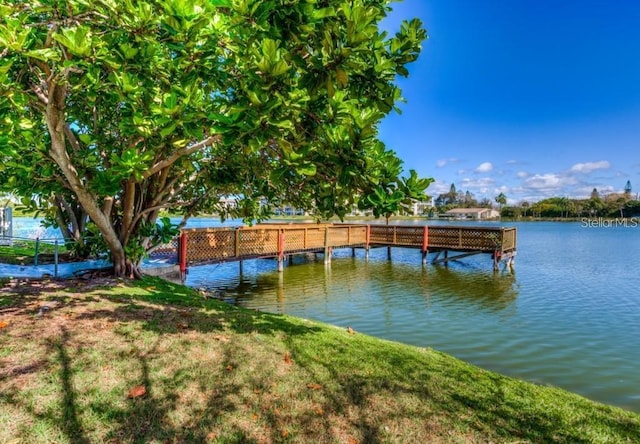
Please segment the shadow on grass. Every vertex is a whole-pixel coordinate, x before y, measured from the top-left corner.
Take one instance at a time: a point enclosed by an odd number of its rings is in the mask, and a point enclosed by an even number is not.
[[[39,413],[16,395],[2,390],[2,401],[26,410],[32,416],[55,425],[69,442],[91,442],[91,427],[82,421],[87,410],[104,421],[104,440],[115,442],[258,442],[249,429],[256,426],[251,416],[258,414],[266,443],[289,441],[289,429],[295,426],[294,442],[348,441],[330,433],[338,417],[346,433],[357,436],[359,442],[373,443],[391,441],[386,425],[395,424],[404,442],[417,442],[411,438],[429,436],[446,440],[452,426],[460,436],[471,436],[473,441],[594,442],[583,433],[599,429],[603,436],[633,442],[640,436],[640,421],[610,408],[559,395],[557,399],[569,405],[575,402],[577,415],[564,414],[535,400],[539,394],[533,386],[516,385],[511,379],[480,370],[434,352],[406,353],[406,349],[387,343],[290,321],[287,317],[250,311],[203,299],[188,288],[159,281],[127,282],[107,280],[68,286],[63,294],[55,285],[27,288],[13,294],[14,305],[0,306],[7,313],[33,319],[45,303],[52,307],[42,316],[42,325],[64,310],[74,310],[74,320],[114,323],[114,334],[123,341],[120,352],[130,363],[131,372],[120,376],[128,388],[142,384],[146,392],[143,396],[127,398],[124,392],[111,399],[77,392],[75,381],[81,368],[78,339],[89,333],[76,329],[75,334],[63,325],[47,343],[50,363],[56,363],[55,383],[60,392],[57,413]],[[188,370],[189,363],[171,368],[165,375],[158,371],[159,358],[166,352],[159,344],[168,337],[189,339],[188,332],[210,334],[211,341],[221,334],[241,333],[248,340],[263,335],[282,337],[282,346],[292,354],[297,379],[289,387],[304,391],[307,382],[319,385],[305,393],[287,392],[288,402],[306,406],[286,409],[271,391],[270,385],[279,375],[272,364],[259,362],[262,355],[248,354],[231,341],[216,345],[220,355],[207,363],[215,368]],[[185,410],[183,387],[196,384],[203,402],[187,408],[188,418],[175,419],[176,410]],[[252,424],[216,434],[232,414],[236,414]],[[255,370],[236,377],[234,369],[251,364]],[[274,354],[284,351],[268,342],[255,347],[275,348],[266,352]],[[47,372],[46,365],[32,367],[34,372]],[[423,430],[408,430],[406,424]]]
[[[0,383],[13,377],[29,373],[49,379],[59,394],[57,405],[42,409],[35,407],[14,393],[9,393],[0,385],[0,403],[11,404],[28,413],[32,418],[54,426],[71,443],[91,443],[90,427],[83,423],[84,412],[104,418],[108,429],[106,439],[115,442],[210,442],[216,438],[205,430],[219,426],[220,416],[239,408],[236,396],[245,387],[237,382],[225,381],[208,396],[205,408],[195,414],[190,426],[176,427],[170,418],[180,402],[180,389],[188,375],[175,373],[158,389],[150,372],[150,361],[161,355],[156,346],[138,348],[133,337],[141,331],[148,332],[158,339],[193,332],[218,335],[245,334],[302,336],[316,333],[320,328],[287,321],[286,317],[244,310],[216,301],[206,300],[188,288],[159,281],[141,283],[105,279],[91,282],[75,281],[19,281],[1,291],[0,316],[12,316],[12,323],[28,321],[43,330],[50,330],[45,341],[47,354],[43,360],[14,369],[5,375],[0,372]],[[72,313],[65,321],[78,323],[107,321],[131,348],[131,354],[125,357],[135,361],[136,372],[122,376],[129,387],[139,385],[145,387],[145,396],[128,398],[122,406],[123,392],[118,400],[93,397],[87,393],[78,393],[74,379],[84,364],[79,362],[83,346],[82,335],[95,333],[59,326],[59,320]],[[224,375],[234,358],[233,344],[227,344],[224,358],[219,363],[218,374]],[[225,436],[225,442],[253,442],[247,433],[239,428],[233,437]]]
[[[52,341],[50,345],[52,350],[57,354],[57,360],[60,365],[59,378],[61,387],[62,397],[60,404],[60,414],[58,422],[64,433],[71,442],[82,444],[89,443],[89,441],[85,436],[82,424],[78,416],[78,409],[76,400],[77,396],[73,386],[73,378],[74,374],[70,357],[67,350],[69,338],[69,332],[62,327],[60,339],[56,341]]]

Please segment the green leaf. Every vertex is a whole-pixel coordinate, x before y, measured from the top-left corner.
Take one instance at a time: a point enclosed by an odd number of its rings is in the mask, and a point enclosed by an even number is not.
[[[280,76],[288,71],[290,67],[289,66],[285,61],[280,61],[273,65],[272,68],[267,72],[274,77]]]
[[[169,135],[174,132],[178,125],[178,122],[173,122],[173,123],[161,129],[159,133],[162,138],[166,137]]]
[[[348,84],[348,76],[347,72],[343,69],[339,67],[336,70],[336,79],[337,83],[340,88],[345,88]]]
[[[53,49],[49,48],[42,48],[44,49],[39,49],[27,51],[24,54],[25,56],[37,59],[45,62],[52,61],[60,61],[60,54]]]
[[[301,175],[308,176],[313,176],[317,173],[317,168],[315,164],[309,162],[305,162],[300,166],[296,167],[296,171]]]
[[[336,12],[334,8],[332,7],[325,7],[327,8],[323,8],[315,10],[314,11],[312,15],[312,18],[316,20],[320,20],[328,17],[332,17],[336,16]]]
[[[88,27],[83,25],[71,28],[63,28],[62,31],[54,34],[53,38],[68,49],[73,54],[83,57],[88,56],[91,52],[91,45],[92,43],[91,34]]]

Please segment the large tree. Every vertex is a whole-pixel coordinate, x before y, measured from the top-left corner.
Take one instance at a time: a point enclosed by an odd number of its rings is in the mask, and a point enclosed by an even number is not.
[[[346,213],[358,195],[371,193],[386,176],[387,157],[396,157],[376,138],[379,120],[394,109],[401,96],[394,78],[408,75],[406,65],[416,59],[426,34],[418,19],[403,23],[395,37],[379,31],[378,24],[389,11],[388,0],[161,0],[153,1],[79,0],[5,1],[0,7],[0,79],[2,181],[6,187],[54,203],[59,215],[88,217],[109,250],[117,276],[132,274],[148,245],[161,209],[180,208],[187,216],[217,207],[221,194],[239,196],[238,215],[249,220],[265,217],[258,202],[265,199],[275,205],[285,200],[323,216]]]

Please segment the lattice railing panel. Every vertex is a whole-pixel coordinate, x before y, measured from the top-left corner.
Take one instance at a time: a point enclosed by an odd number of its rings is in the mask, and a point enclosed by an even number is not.
[[[152,255],[157,256],[173,256],[177,254],[178,249],[179,239],[174,237],[170,242],[160,245],[153,250]]]
[[[203,261],[222,260],[235,256],[235,230],[231,229],[195,229],[193,230],[185,230],[188,236],[187,249],[187,262]]]
[[[428,248],[450,248],[458,246],[459,236],[458,230],[454,230],[450,228],[446,227],[429,227],[428,234]]]
[[[350,229],[350,237],[352,244],[355,243],[360,245],[364,245],[367,240],[367,226],[351,226]]]
[[[333,227],[328,227],[328,246],[332,247],[351,246],[361,245],[366,243],[366,227],[362,226],[335,226]]]
[[[423,239],[424,233],[424,227],[398,226],[400,227],[396,227],[395,243],[396,245],[415,246],[422,246]]]
[[[478,229],[466,227],[429,227],[429,235],[428,244],[430,248],[441,248],[467,250],[472,250],[493,251],[501,249],[502,235],[501,229]]]
[[[283,230],[284,236],[284,251],[298,251],[306,249],[306,239],[307,229],[304,228],[300,229],[290,229]]]
[[[503,231],[503,251],[515,250],[516,246],[516,235],[517,233],[516,228],[504,228]]]
[[[385,244],[392,243],[394,236],[394,226],[371,225],[370,232],[370,242],[376,244],[376,243]]]
[[[320,227],[307,228],[306,235],[306,249],[321,249],[324,247],[325,237],[325,226],[318,226]]]
[[[244,228],[239,231],[239,239],[238,256],[262,256],[277,255],[278,251],[278,228]]]

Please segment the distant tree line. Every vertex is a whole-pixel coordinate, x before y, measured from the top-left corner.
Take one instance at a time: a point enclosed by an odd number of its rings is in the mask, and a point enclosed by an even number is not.
[[[631,181],[627,181],[624,188],[624,192],[601,195],[595,187],[587,199],[579,199],[564,197],[552,197],[536,202],[522,201],[515,205],[507,205],[507,196],[501,192],[494,198],[495,204],[489,198],[476,199],[471,191],[457,191],[455,184],[451,184],[449,191],[438,195],[433,201],[436,212],[443,213],[454,208],[493,208],[496,203],[500,210],[501,217],[508,218],[561,218],[602,217],[614,218],[619,217],[640,217],[640,201],[632,192]]]
[[[628,181],[623,193],[612,193],[602,196],[595,187],[588,199],[576,199],[565,197],[552,197],[533,203],[524,201],[512,206],[504,206],[501,210],[501,217],[512,218],[561,218],[602,217],[613,218],[622,217],[640,217],[640,201],[631,193],[631,186]]]

